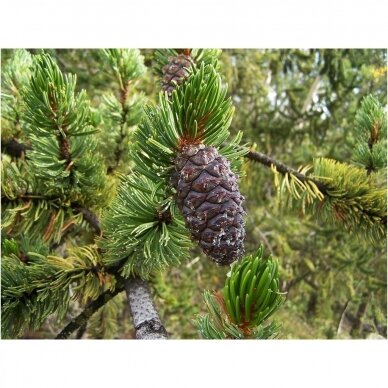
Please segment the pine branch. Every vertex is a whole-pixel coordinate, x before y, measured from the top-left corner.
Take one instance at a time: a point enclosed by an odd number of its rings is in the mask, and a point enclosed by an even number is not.
[[[76,317],[70,321],[68,325],[57,335],[56,339],[67,339],[74,332],[80,329],[86,325],[90,317],[108,302],[125,289],[127,293],[128,301],[136,332],[136,339],[167,339],[167,332],[160,320],[159,315],[153,303],[152,298],[148,284],[143,280],[137,277],[133,277],[125,280],[121,278],[118,283],[114,291],[106,291],[95,300],[89,303],[85,309]]]
[[[87,322],[85,322],[80,328],[77,332],[76,337],[76,339],[81,339],[85,333],[87,328]]]
[[[26,241],[19,246],[11,240],[5,245],[5,254],[2,258],[1,274],[2,290],[2,335],[8,338],[15,338],[19,336],[27,329],[38,329],[49,315],[56,313],[58,320],[62,320],[68,309],[70,298],[86,301],[97,299],[105,289],[113,289],[112,276],[106,273],[100,263],[100,259],[95,250],[89,246],[68,250],[69,254],[66,258],[50,255],[47,246],[42,245],[43,241],[34,239],[31,246],[31,241]],[[73,292],[70,296],[70,287],[72,287]]]
[[[137,277],[133,277],[124,281],[125,288],[130,309],[136,332],[136,339],[167,339],[167,333],[161,321],[153,302],[148,284],[143,280]]]
[[[56,339],[66,339],[75,331],[86,325],[89,318],[98,310],[104,305],[118,294],[124,290],[124,285],[120,284],[116,286],[114,291],[107,290],[103,293],[95,300],[88,304],[88,305],[78,316],[71,320],[67,326],[56,336]]]
[[[24,192],[26,193],[21,194],[14,198],[8,198],[6,195],[2,195],[1,200],[3,205],[17,202],[20,200],[27,202],[31,201],[33,202],[42,201],[40,200],[56,202],[60,204],[63,199],[55,195],[44,195],[28,192]],[[95,214],[89,209],[81,205],[77,202],[72,202],[69,206],[65,206],[72,208],[74,214],[82,213],[84,219],[94,230],[97,235],[101,234],[100,222],[96,214]]]
[[[131,294],[130,305],[134,306],[131,309],[135,320],[135,326],[139,324],[139,318],[141,323],[139,327],[140,334],[136,336],[139,338],[147,338],[151,336],[155,337],[164,335],[165,330],[161,324],[155,309],[149,309],[152,305],[151,296],[146,294],[149,293],[148,287],[144,281],[138,281],[130,286]],[[106,292],[102,294],[85,309],[86,310],[69,323],[64,330],[60,333],[58,338],[66,338],[74,331],[78,329],[87,322],[91,315],[123,289],[123,285],[121,287],[112,292]],[[71,204],[74,211],[82,214],[84,218],[93,228],[97,234],[101,234],[100,222],[97,216],[92,212],[76,203]],[[61,199],[54,196],[44,196],[26,192],[26,193],[15,199],[3,198],[7,202],[12,202],[16,200],[32,201],[49,200],[57,200]],[[122,268],[122,264],[120,261],[117,266],[113,265],[106,269],[106,272],[116,275]],[[141,320],[151,311],[153,311],[151,318],[145,321]],[[138,302],[134,299],[138,296],[142,299]]]
[[[387,166],[386,150],[387,122],[385,109],[374,96],[368,95],[362,100],[361,105],[357,112],[355,120],[355,125],[356,141],[354,147],[352,160],[356,163],[364,167],[367,171],[368,175],[381,169]]]
[[[107,121],[104,126],[115,138],[114,144],[112,144],[113,152],[113,162],[109,166],[107,171],[110,175],[118,168],[123,155],[127,152],[127,148],[123,144],[124,140],[128,134],[127,128],[134,124],[137,124],[139,118],[137,114],[138,106],[132,95],[132,104],[129,98],[129,86],[145,73],[144,59],[139,50],[135,49],[108,49],[99,51],[101,58],[109,70],[107,71],[109,76],[115,78],[118,84],[118,98],[114,95],[106,96],[103,106]],[[111,128],[112,123],[116,129]]]
[[[132,174],[123,178],[116,197],[109,210],[105,215],[102,226],[104,235],[100,241],[100,246],[104,251],[103,263],[109,268],[120,263],[120,274],[126,278],[136,274],[145,280],[152,273],[158,272],[171,265],[179,265],[183,259],[188,257],[192,243],[185,227],[184,222],[177,209],[168,194],[165,186],[157,185],[151,180],[138,174]]]
[[[277,160],[265,154],[255,151],[250,151],[243,156],[249,159],[258,162],[268,167],[275,166],[278,172],[284,175],[288,173],[293,175],[297,177],[300,181],[304,182],[309,181],[313,182],[317,187],[323,194],[327,194],[328,189],[325,184],[321,182],[307,176]]]
[[[129,111],[127,104],[128,97],[129,93],[129,85],[130,81],[127,81],[120,90],[120,96],[121,114],[120,131],[118,139],[116,141],[116,147],[114,153],[114,165],[108,168],[108,173],[113,173],[116,168],[118,167],[123,153],[122,144],[124,140],[126,135],[124,130],[127,122],[127,118]]]
[[[58,334],[57,339],[67,338],[76,330],[78,330],[87,324],[89,318],[99,309],[125,288],[136,332],[136,339],[167,339],[167,333],[163,325],[160,320],[158,313],[153,303],[149,287],[145,281],[138,277],[133,277],[124,280],[120,276],[118,284],[114,291],[106,291],[95,300],[88,304],[84,311],[75,318]],[[80,208],[76,208],[83,214],[85,219],[94,227],[97,234],[101,234],[100,222],[97,216],[88,209]],[[106,269],[110,274],[116,274],[121,268],[120,262],[116,265]]]
[[[352,165],[325,158],[314,159],[313,166],[313,173],[308,176],[304,174],[311,167],[307,166],[298,171],[260,152],[249,151],[245,156],[250,159],[272,168],[275,174],[275,185],[279,190],[280,195],[286,189],[290,195],[287,200],[291,199],[291,206],[296,203],[301,205],[303,214],[307,208],[318,218],[325,223],[338,224],[346,230],[357,233],[373,242],[386,237],[386,189],[363,169]],[[277,177],[280,172],[285,177],[280,181]]]
[[[250,338],[263,339],[276,338],[280,327],[274,322],[269,323],[268,319],[276,312],[284,301],[284,297],[279,290],[279,283],[278,262],[271,257],[263,258],[263,246],[261,245],[255,255],[247,256],[237,263],[233,264],[222,291],[211,293],[205,290],[204,297],[208,312],[205,316],[198,316],[195,323],[202,336],[207,339],[246,339]]]
[[[4,286],[2,297],[3,319],[2,324],[3,334],[7,332],[6,337],[13,338],[17,336],[27,327],[38,328],[46,317],[59,309],[58,316],[61,320],[67,310],[70,297],[69,286],[77,279],[78,284],[74,289],[77,293],[73,296],[78,299],[82,296],[83,300],[92,299],[83,312],[75,318],[59,333],[57,338],[68,338],[74,331],[78,330],[86,324],[91,316],[120,292],[124,290],[124,284],[129,283],[130,294],[129,301],[135,325],[139,332],[136,338],[155,338],[162,335],[165,331],[153,304],[148,285],[142,280],[133,277],[125,281],[118,273],[121,268],[121,263],[106,269],[99,260],[99,256],[91,249],[84,247],[72,252],[67,259],[47,255],[47,253],[31,253],[29,257],[25,256],[23,251],[19,251],[15,244],[6,243],[8,255],[2,264],[2,282]],[[111,289],[100,294],[101,284],[107,284]],[[111,275],[115,275],[117,280],[114,291],[112,290]],[[18,310],[15,318],[15,305]]]
[[[77,92],[76,87],[76,76],[72,74],[63,74],[50,55],[42,53],[34,57],[31,77],[27,87],[23,88],[22,94],[25,111],[23,117],[27,134],[33,147],[28,153],[29,167],[42,188],[43,192],[58,193],[59,197],[64,193],[71,198],[75,197],[88,206],[93,206],[97,200],[101,206],[105,205],[108,195],[95,196],[94,192],[103,192],[108,189],[102,160],[96,151],[96,139],[92,135],[97,131],[93,125],[91,107],[85,91]]]
[[[59,148],[59,157],[61,160],[65,160],[65,170],[70,170],[69,179],[72,185],[74,178],[72,168],[73,165],[72,160],[72,156],[70,150],[71,147],[69,142],[67,125],[61,124],[63,125],[57,124],[57,128],[58,132],[56,136]],[[54,94],[54,90],[50,88],[48,95],[50,107],[52,111],[52,119],[54,123],[57,119],[58,115],[58,105],[55,99]]]

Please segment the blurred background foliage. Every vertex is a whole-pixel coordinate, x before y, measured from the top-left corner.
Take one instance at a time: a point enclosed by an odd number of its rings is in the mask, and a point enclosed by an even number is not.
[[[387,50],[369,49],[305,49],[260,50],[246,49],[223,49],[220,61],[220,72],[228,86],[235,108],[231,129],[232,136],[242,129],[244,136],[242,142],[295,168],[311,163],[314,157],[327,157],[350,164],[356,141],[354,122],[356,112],[363,97],[372,93],[384,107],[387,102]],[[281,290],[287,293],[287,301],[276,315],[277,321],[283,324],[279,338],[364,338],[387,337],[387,273],[386,242],[374,243],[363,241],[339,228],[319,223],[312,217],[285,206],[278,200],[271,170],[246,159],[244,163],[244,176],[240,178],[241,191],[246,198],[247,218],[247,232],[246,251],[251,254],[262,242],[267,252],[279,258]],[[78,50],[47,49],[48,53],[55,59],[63,72],[77,74],[77,90],[86,89],[93,109],[93,125],[99,129],[97,150],[104,156],[108,174],[112,174],[111,189],[113,198],[118,174],[126,172],[131,165],[127,151],[131,138],[131,116],[136,123],[142,113],[141,108],[145,101],[155,101],[160,89],[160,80],[154,71],[154,50],[141,50],[147,70],[129,90],[128,109],[130,117],[126,117],[126,128],[121,127],[119,137],[112,138],[112,126],[120,125],[109,112],[110,102],[120,100],[120,86],[101,59],[101,50]],[[156,303],[170,338],[198,338],[199,334],[193,324],[194,317],[205,312],[202,293],[205,289],[217,290],[222,288],[228,269],[214,266],[196,247],[187,263],[154,276],[152,280]],[[86,336],[105,338],[131,338],[133,331],[124,295],[119,294],[91,319]],[[50,338],[62,328],[50,318],[39,331],[27,333],[27,338]],[[74,301],[68,313],[69,318],[82,310]],[[68,239],[67,247],[79,244],[83,235]],[[2,66],[10,57],[13,50],[2,50]],[[119,164],[115,163],[117,153],[123,153]],[[2,139],[7,138],[7,131],[2,131]],[[28,50],[34,54],[40,50]]]

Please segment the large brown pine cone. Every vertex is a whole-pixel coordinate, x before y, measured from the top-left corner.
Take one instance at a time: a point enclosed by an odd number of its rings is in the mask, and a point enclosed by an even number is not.
[[[217,264],[226,265],[238,259],[243,255],[244,249],[243,245],[245,234],[243,217],[245,213],[242,207],[243,196],[239,192],[236,175],[231,171],[229,162],[223,156],[219,155],[215,147],[208,147],[202,144],[184,146],[175,161],[175,172],[172,177],[172,183],[177,190],[177,203],[186,221],[186,225],[190,229],[192,238],[196,240],[206,255],[210,256]]]
[[[163,70],[162,89],[163,91],[167,91],[168,95],[171,96],[173,90],[185,80],[189,77],[189,70],[193,62],[190,56],[183,54],[176,55],[178,56],[168,58],[168,64],[163,67],[162,72]]]

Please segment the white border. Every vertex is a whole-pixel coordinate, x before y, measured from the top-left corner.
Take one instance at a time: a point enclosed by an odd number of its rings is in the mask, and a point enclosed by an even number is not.
[[[101,340],[68,341],[32,340],[1,341],[1,386],[8,388],[21,388],[118,387],[198,387],[261,387],[270,388],[293,387],[303,388],[352,387],[381,387],[386,379],[386,365],[387,341],[352,340],[298,341],[286,340],[264,341],[235,341],[173,340],[169,341]]]
[[[306,47],[347,47],[351,48],[370,47],[386,48],[388,43],[387,2],[381,0],[222,0],[63,0],[3,0],[1,4],[0,37],[0,47],[20,47],[32,48],[43,47],[66,48],[123,47],[153,48],[158,47],[216,47],[223,48],[232,47],[255,48]]]

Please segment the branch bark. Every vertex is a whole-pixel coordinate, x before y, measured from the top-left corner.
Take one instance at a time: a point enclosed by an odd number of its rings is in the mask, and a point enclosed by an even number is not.
[[[167,332],[163,325],[153,302],[148,284],[143,280],[137,277],[133,277],[124,281],[124,284],[131,313],[136,331],[136,339],[167,339]]]
[[[118,294],[124,290],[124,286],[121,284],[116,287],[115,291],[106,291],[102,294],[95,300],[88,304],[86,308],[76,317],[70,321],[66,327],[56,336],[56,339],[67,339],[72,333],[80,328],[85,325],[90,317],[105,304],[112,299]]]
[[[327,193],[327,187],[321,182],[307,176],[288,166],[265,154],[255,151],[250,151],[244,156],[249,159],[260,163],[268,167],[274,165],[279,172],[284,175],[287,173],[295,175],[299,180],[303,182],[310,181],[314,183],[323,194]]]

